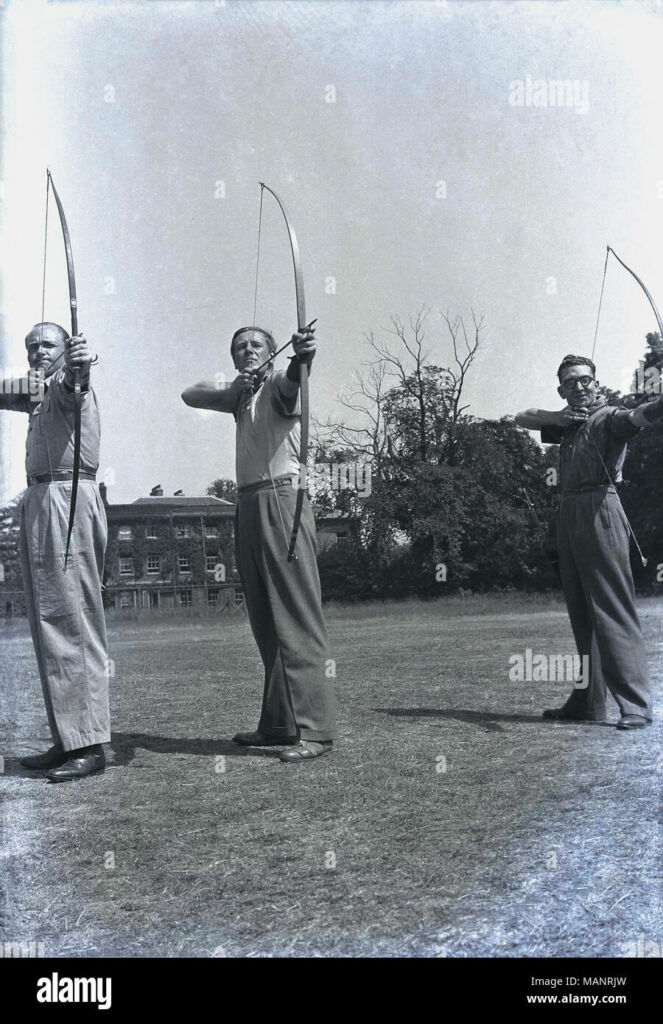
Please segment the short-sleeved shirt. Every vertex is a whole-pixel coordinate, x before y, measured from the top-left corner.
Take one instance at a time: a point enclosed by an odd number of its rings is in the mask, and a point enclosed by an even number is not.
[[[26,444],[26,473],[28,477],[57,472],[72,472],[74,464],[74,393],[65,387],[65,370],[59,370],[46,382],[44,398],[39,402],[35,402],[27,395],[22,395],[9,407],[29,413],[29,422]],[[81,471],[96,473],[99,464],[100,424],[97,401],[93,389],[81,392]]]
[[[236,442],[236,476],[238,488],[288,475],[295,476],[299,474],[299,452],[301,437],[301,419],[299,393],[292,403],[283,400],[278,385],[285,383],[286,371],[277,371],[267,376],[256,392],[247,399],[242,399],[235,415],[237,427]]]
[[[560,444],[560,483],[562,492],[572,492],[622,481],[622,469],[626,454],[627,442],[641,430],[630,420],[629,411],[607,405],[604,399],[599,399],[590,406],[588,420],[578,426],[574,424],[566,427],[548,426],[541,429],[541,440],[543,444]],[[612,480],[607,479],[606,468]]]

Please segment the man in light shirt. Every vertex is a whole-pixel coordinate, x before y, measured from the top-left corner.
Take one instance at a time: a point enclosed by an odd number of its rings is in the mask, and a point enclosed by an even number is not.
[[[47,752],[22,758],[21,765],[34,770],[44,770],[50,782],[72,781],[105,770],[105,759],[102,744],[110,741],[107,640],[101,588],[107,533],[106,512],[95,479],[99,461],[100,427],[96,397],[90,385],[91,352],[83,334],[71,339],[62,326],[48,322],[35,325],[25,338],[30,369],[23,379],[3,382],[0,388],[0,408],[29,414],[26,448],[27,487],[21,507],[20,557],[27,610],[53,744]],[[81,387],[81,458],[79,486],[69,557],[65,560],[74,460],[74,379],[78,371]]]
[[[316,558],[316,527],[307,497],[304,502],[295,560],[287,561],[288,543],[294,517],[298,479],[301,420],[299,404],[299,373],[309,371],[316,350],[315,333],[313,326],[293,335],[292,343],[295,354],[287,371],[274,371],[272,358],[277,348],[271,334],[260,327],[242,327],[232,337],[231,354],[238,375],[229,386],[220,388],[216,381],[204,381],[185,390],[182,397],[186,405],[233,414],[236,422],[236,472],[238,492],[235,538],[238,565],[250,621],[265,669],[262,711],[256,732],[238,733],[233,742],[248,746],[286,746],[279,756],[285,762],[302,762],[330,752],[335,734],[335,701],[332,680],[327,673],[329,655]]]

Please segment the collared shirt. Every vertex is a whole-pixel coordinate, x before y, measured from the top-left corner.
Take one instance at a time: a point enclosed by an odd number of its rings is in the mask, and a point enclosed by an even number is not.
[[[298,394],[292,404],[283,400],[278,385],[285,383],[286,371],[277,371],[267,376],[254,394],[242,399],[235,417],[237,426],[236,445],[236,477],[238,488],[283,476],[297,476],[299,472],[299,451],[301,435],[300,399]]]
[[[541,440],[543,444],[560,444],[560,481],[562,493],[610,484],[606,474],[606,468],[614,484],[622,481],[622,469],[626,454],[627,442],[641,430],[630,419],[628,410],[608,406],[604,398],[599,398],[589,408],[587,421],[578,425],[572,424],[566,427],[548,426],[541,429]]]
[[[65,388],[65,370],[58,370],[46,383],[43,400],[35,403],[27,396],[13,407],[30,414],[26,445],[26,473],[28,477],[57,472],[72,472],[74,464],[74,392]],[[96,473],[99,464],[100,424],[97,401],[93,389],[81,393],[81,471]]]

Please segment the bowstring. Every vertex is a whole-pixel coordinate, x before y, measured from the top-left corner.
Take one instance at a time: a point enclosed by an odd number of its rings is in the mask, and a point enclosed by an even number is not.
[[[48,225],[50,185],[50,178],[47,171],[46,188],[45,223],[44,238],[42,285],[41,317],[40,326],[40,345],[43,345],[43,328],[45,312],[46,275],[47,253]],[[40,422],[40,433],[44,439],[51,475],[53,477],[53,469],[48,440],[48,434],[41,429],[41,420]]]
[[[601,313],[607,269],[608,261],[611,248],[607,247],[606,252],[601,288],[596,321],[593,345],[591,356],[593,362],[598,334],[600,317]]]
[[[644,555],[626,512],[617,487],[607,467],[597,443],[592,438],[591,441],[596,450],[607,478],[614,491],[624,516],[629,533],[633,541],[639,555],[643,568],[647,566],[648,560]],[[596,322],[593,346],[591,356],[592,362],[594,359],[595,351],[598,333],[609,256],[611,251],[610,246],[607,246],[598,308]]]
[[[45,311],[46,272],[47,250],[48,226],[50,183],[49,178],[47,173],[46,186],[45,221],[44,238],[43,262],[42,285],[41,313],[40,334],[40,343],[43,344],[43,326]]]
[[[257,238],[255,278],[254,291],[253,318],[253,325],[256,326],[257,297],[258,289],[259,267],[261,240],[261,231],[263,207],[264,190],[264,186],[261,182],[260,197],[259,218]],[[267,461],[267,466],[271,484],[275,498],[285,545],[289,545],[281,506],[271,469],[270,460],[268,456]]]
[[[260,200],[259,217],[257,241],[255,277],[253,313],[253,324],[255,327],[256,321],[257,300],[258,286],[259,268],[261,237],[261,232],[263,205],[264,187],[261,183]]]

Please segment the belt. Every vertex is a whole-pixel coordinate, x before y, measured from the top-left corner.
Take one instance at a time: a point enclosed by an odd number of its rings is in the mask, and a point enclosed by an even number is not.
[[[617,493],[616,488],[610,484],[591,484],[589,485],[585,485],[575,489],[566,489],[562,491],[562,497],[569,495],[576,495],[595,492],[613,493]]]
[[[292,485],[293,479],[297,479],[291,475],[284,475],[270,480],[258,481],[252,484],[238,488],[237,494],[241,496],[272,487],[273,486],[288,484]]]
[[[73,471],[64,471],[60,472],[41,474],[26,477],[28,486],[45,483],[68,481],[73,480]],[[82,471],[79,472],[79,480],[96,480],[96,474]]]

